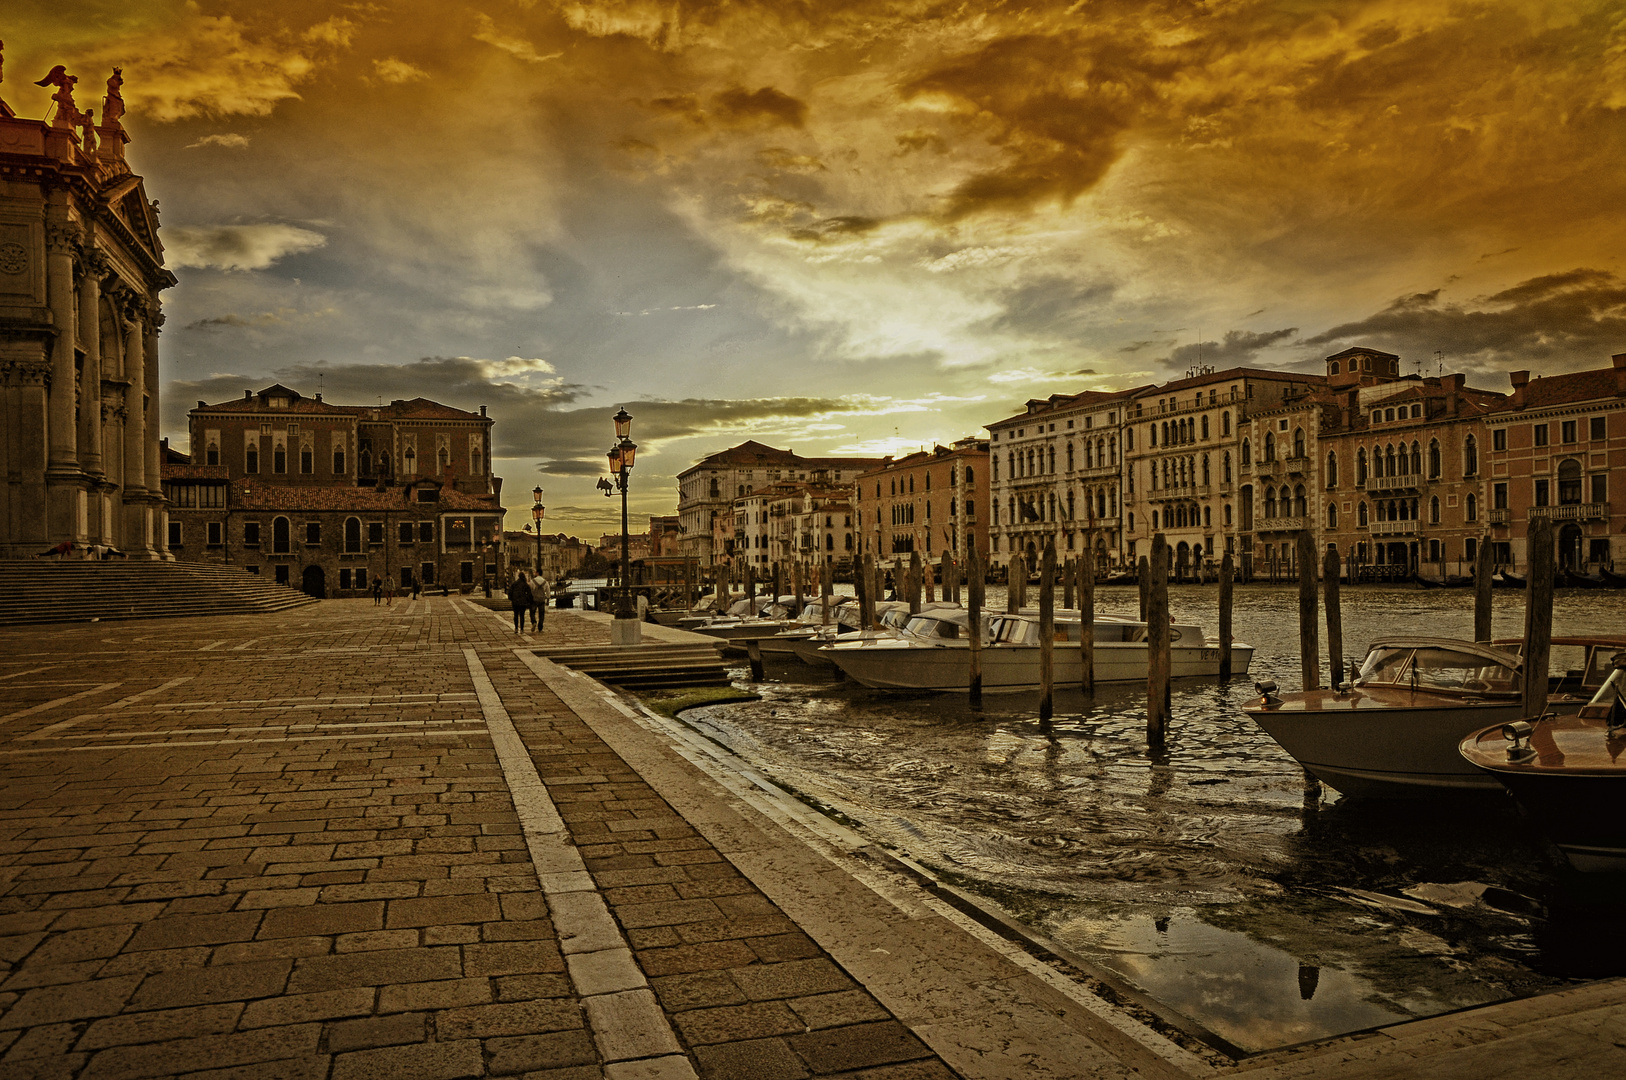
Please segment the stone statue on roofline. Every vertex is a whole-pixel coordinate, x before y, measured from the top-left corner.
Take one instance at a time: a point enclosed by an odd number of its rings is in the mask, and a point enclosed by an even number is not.
[[[103,104],[103,129],[109,129],[119,126],[119,121],[125,110],[121,90],[123,81],[121,68],[114,68],[106,84],[106,93]]]
[[[52,127],[71,130],[79,124],[81,114],[77,109],[73,94],[74,87],[78,81],[77,77],[67,73],[63,65],[57,65],[43,78],[34,84],[41,87],[52,86],[57,88],[51,99],[58,104],[52,119]]]

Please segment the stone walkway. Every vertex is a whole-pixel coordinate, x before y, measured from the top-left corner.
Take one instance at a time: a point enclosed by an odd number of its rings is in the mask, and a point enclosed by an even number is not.
[[[929,895],[851,834],[720,761],[715,748],[530,653],[536,645],[608,641],[601,617],[552,612],[546,634],[516,637],[507,618],[453,597],[375,605],[340,600],[272,616],[64,625],[0,633],[0,1077],[416,1078],[521,1075],[552,1080],[852,1077],[879,1080],[1004,1077],[1199,1076],[1233,1065],[1166,1040]],[[1260,1075],[1495,1075],[1503,1059],[1524,1075],[1606,1076],[1623,1055],[1625,990],[1618,981],[1244,1063]]]

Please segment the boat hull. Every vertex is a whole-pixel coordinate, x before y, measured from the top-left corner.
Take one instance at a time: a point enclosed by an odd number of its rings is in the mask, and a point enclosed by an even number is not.
[[[1523,707],[1517,701],[1407,707],[1386,704],[1382,707],[1314,710],[1246,709],[1248,715],[1312,775],[1346,795],[1376,798],[1422,797],[1452,792],[1496,791],[1501,785],[1463,759],[1457,748],[1463,737],[1481,728],[1520,719]]]
[[[1626,789],[1626,775],[1580,775],[1516,773],[1510,770],[1490,773],[1517,801],[1578,872],[1626,872],[1626,830],[1619,817]]]
[[[873,689],[911,691],[967,691],[969,687],[969,646],[964,643],[921,644],[893,641],[876,641],[824,648],[820,653],[856,682]],[[984,692],[1015,692],[1039,689],[1039,648],[1035,645],[994,644],[981,648],[982,684]],[[1096,645],[1094,671],[1096,683],[1144,681],[1147,677],[1147,648],[1141,643],[1108,643]],[[1171,647],[1171,675],[1175,677],[1218,676],[1220,651],[1217,647],[1187,647]],[[1054,654],[1054,684],[1058,687],[1076,686],[1081,682],[1083,666],[1078,646],[1057,647]],[[1253,654],[1253,647],[1238,643],[1232,646],[1232,673],[1246,674]]]

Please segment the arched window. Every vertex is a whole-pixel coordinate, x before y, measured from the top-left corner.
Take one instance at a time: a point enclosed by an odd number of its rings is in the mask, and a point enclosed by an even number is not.
[[[1205,506],[1203,508],[1203,523],[1205,528],[1212,528],[1212,520],[1211,507]]]
[[[1232,526],[1232,505],[1228,503],[1223,505],[1223,523],[1226,528]]]
[[[968,485],[974,483],[974,476],[973,467],[967,466],[964,471],[964,477],[965,481]]]
[[[1242,465],[1247,465],[1251,463],[1250,441],[1245,438],[1241,441],[1240,460]]]
[[[259,448],[255,445],[250,445],[246,448],[245,459],[245,470],[249,473],[259,473]]]
[[[1411,472],[1415,475],[1422,475],[1422,460],[1420,442],[1414,441],[1411,447]]]
[[[1155,532],[1159,527],[1159,511],[1153,510],[1151,514],[1152,523],[1151,527]]]
[[[302,474],[309,475],[314,474],[314,452],[312,447],[308,446],[302,446],[300,452],[300,470]]]
[[[1201,477],[1201,482],[1205,487],[1211,483],[1210,470],[1210,458],[1208,454],[1203,454],[1201,460],[1201,466],[1202,470]]]
[[[1066,448],[1066,453],[1067,471],[1070,472],[1074,471],[1074,446],[1070,441]],[[1090,461],[1089,444],[1085,443],[1086,455],[1086,468],[1091,467]]]
[[[1148,426],[1148,446],[1155,447],[1158,443],[1157,439],[1158,427],[1155,423]]]
[[[1568,459],[1560,463],[1558,474],[1558,505],[1576,505],[1582,503],[1581,463],[1575,459]]]
[[[1357,507],[1357,525],[1365,528],[1368,524],[1368,506],[1365,501],[1361,501]]]
[[[1223,437],[1229,437],[1231,433],[1231,419],[1228,411],[1221,414],[1221,432]]]
[[[1355,481],[1358,486],[1363,485],[1367,478],[1367,454],[1365,448],[1361,446],[1357,452]]]
[[[1429,524],[1440,524],[1440,502],[1438,497],[1435,496],[1430,498],[1429,513]]]
[[[1275,441],[1273,432],[1267,432],[1265,436],[1263,451],[1263,462],[1271,462],[1275,460]]]
[[[1232,482],[1232,469],[1231,456],[1229,451],[1225,451],[1222,456],[1222,482],[1228,484]]]
[[[1294,516],[1301,517],[1306,516],[1307,510],[1307,505],[1305,489],[1302,485],[1297,485],[1294,490],[1293,506]]]
[[[1337,504],[1329,501],[1327,509],[1327,527],[1335,530],[1338,526]]]
[[[1338,486],[1338,469],[1337,456],[1335,451],[1329,450],[1327,458],[1326,475],[1327,473],[1327,487],[1335,490]]]
[[[1439,479],[1441,472],[1441,454],[1438,439],[1431,439],[1428,451],[1428,478],[1433,479]]]
[[[1472,522],[1477,521],[1477,499],[1475,494],[1467,494],[1465,501],[1465,516],[1467,521]]]
[[[1277,503],[1274,489],[1267,486],[1265,490],[1264,515],[1265,519],[1271,519],[1277,517]]]
[[[443,472],[449,467],[450,461],[449,451],[443,446],[438,449],[437,460],[439,470]]]
[[[216,466],[220,464],[219,457],[219,449],[217,444],[210,442],[206,449],[205,460],[205,464],[212,466]]]
[[[276,554],[284,554],[290,552],[290,527],[288,518],[278,516],[273,521],[273,544],[272,551]]]
[[[1208,415],[1204,415],[1201,420],[1201,437],[1204,441],[1210,438],[1210,424]]]
[[[1464,477],[1472,477],[1477,475],[1478,471],[1477,440],[1471,433],[1466,438],[1464,445]]]
[[[416,469],[416,455],[413,447],[408,446],[403,453],[403,461],[405,472],[409,475],[413,474]]]
[[[282,474],[286,473],[287,467],[287,458],[285,446],[278,445],[274,448],[273,455],[273,472],[276,474]]]
[[[1096,495],[1097,517],[1104,518],[1107,516],[1107,498],[1105,490],[1098,490]]]
[[[379,471],[381,475],[389,476],[390,472],[390,457],[388,452],[381,452],[379,456]]]
[[[1338,361],[1330,361],[1329,375],[1338,375],[1340,366]]]
[[[1165,421],[1162,425],[1162,439],[1164,445],[1168,445],[1170,441],[1170,429],[1169,424]]]
[[[1067,508],[1066,515],[1069,520],[1075,519],[1075,509],[1074,492],[1070,489],[1067,493],[1066,504]]]
[[[348,517],[344,524],[344,553],[360,553],[362,549],[362,533],[360,520],[356,517]]]
[[[1302,458],[1306,456],[1305,445],[1305,435],[1302,428],[1295,428],[1293,443],[1293,456],[1297,458]]]
[[[1384,475],[1391,476],[1397,475],[1395,465],[1395,455],[1393,445],[1389,444],[1386,448],[1385,455],[1385,466]]]
[[[1117,436],[1115,435],[1109,440],[1103,439],[1098,441],[1098,446],[1097,459],[1101,461],[1102,451],[1110,446],[1110,462],[1107,463],[1114,466],[1117,464],[1118,448]]]
[[[1035,451],[1031,448],[1027,451],[1025,465],[1025,475],[1032,476],[1037,474],[1037,469],[1035,463]]]
[[[342,475],[345,471],[345,451],[341,448],[335,448],[333,451],[333,473],[336,475]]]
[[[1054,474],[1056,470],[1056,457],[1055,446],[1050,446],[1048,453],[1048,472]]]

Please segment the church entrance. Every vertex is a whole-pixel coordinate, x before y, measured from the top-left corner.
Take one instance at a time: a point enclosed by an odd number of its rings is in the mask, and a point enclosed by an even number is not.
[[[322,599],[326,597],[325,578],[325,573],[322,567],[318,565],[310,565],[304,568],[302,576],[302,591],[315,598]]]

